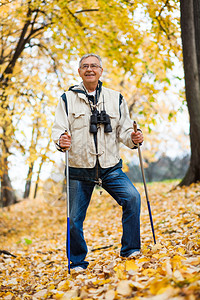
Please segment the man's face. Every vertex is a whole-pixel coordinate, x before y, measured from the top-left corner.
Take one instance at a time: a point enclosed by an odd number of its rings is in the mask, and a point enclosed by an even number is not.
[[[87,84],[91,84],[92,83],[97,85],[98,83],[98,81],[102,74],[103,70],[100,66],[100,64],[99,60],[95,57],[93,55],[82,60],[80,68],[78,70],[79,74],[82,79],[84,84],[87,86]]]

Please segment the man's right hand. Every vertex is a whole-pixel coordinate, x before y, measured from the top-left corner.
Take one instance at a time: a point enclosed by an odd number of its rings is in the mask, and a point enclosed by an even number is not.
[[[68,150],[70,148],[71,144],[71,136],[66,132],[60,136],[59,143],[60,147],[66,150]]]

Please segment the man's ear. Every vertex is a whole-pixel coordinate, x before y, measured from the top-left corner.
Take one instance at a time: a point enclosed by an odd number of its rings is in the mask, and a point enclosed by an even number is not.
[[[80,77],[82,78],[81,71],[79,67],[78,72]]]

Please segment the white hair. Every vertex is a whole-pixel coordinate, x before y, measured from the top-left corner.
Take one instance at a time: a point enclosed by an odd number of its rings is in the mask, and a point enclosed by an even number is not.
[[[88,54],[83,55],[80,60],[79,63],[79,69],[81,67],[81,63],[83,60],[84,59],[85,59],[92,56],[97,58],[99,61],[101,68],[102,66],[102,60],[100,56],[96,54],[92,53],[88,53]]]

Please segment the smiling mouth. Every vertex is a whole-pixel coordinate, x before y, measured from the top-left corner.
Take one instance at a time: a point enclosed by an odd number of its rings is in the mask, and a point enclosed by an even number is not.
[[[86,74],[85,76],[88,77],[92,77],[96,75],[94,74]]]

